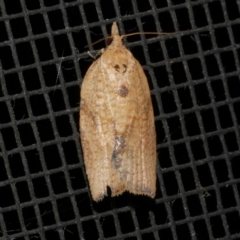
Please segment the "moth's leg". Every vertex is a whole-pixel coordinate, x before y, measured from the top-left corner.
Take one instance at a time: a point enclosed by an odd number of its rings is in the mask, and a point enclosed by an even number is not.
[[[87,53],[89,56],[95,60],[101,55],[102,55],[105,50],[103,47],[101,50],[99,50],[94,56],[89,50]]]

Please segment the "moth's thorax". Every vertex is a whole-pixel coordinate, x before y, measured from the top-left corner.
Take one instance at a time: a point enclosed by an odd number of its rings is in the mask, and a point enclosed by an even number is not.
[[[128,55],[127,55],[122,52],[113,53],[111,52],[107,52],[101,57],[102,63],[109,71],[111,69],[117,73],[122,73],[126,72],[127,69],[129,64],[129,59]]]
[[[116,72],[116,74],[120,73],[124,73],[127,72],[129,64],[130,58],[132,61],[132,55],[125,47],[122,43],[122,39],[118,36],[114,36],[114,39],[112,43],[107,48],[103,54],[102,54],[101,58],[102,64],[103,62],[105,66],[107,66],[109,70],[111,69]],[[111,68],[108,67],[112,66],[111,67]]]

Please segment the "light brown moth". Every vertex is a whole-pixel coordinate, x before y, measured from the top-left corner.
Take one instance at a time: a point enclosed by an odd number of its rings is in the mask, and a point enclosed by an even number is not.
[[[111,35],[112,42],[105,50],[101,56],[89,68],[84,78],[81,89],[80,118],[80,133],[86,170],[93,200],[98,201],[103,199],[107,194],[107,187],[110,187],[112,197],[128,191],[134,194],[146,195],[154,199],[156,190],[156,139],[153,110],[148,82],[141,65],[125,47],[122,41],[123,36],[119,36],[118,25],[114,22],[112,26]]]

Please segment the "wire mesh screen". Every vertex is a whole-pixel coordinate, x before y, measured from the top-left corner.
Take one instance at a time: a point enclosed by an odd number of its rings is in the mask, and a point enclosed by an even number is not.
[[[143,1],[91,0],[0,0],[0,206],[0,239],[162,239],[222,239],[240,239],[240,202],[239,198],[240,184],[240,64],[240,0],[148,0]],[[110,26],[117,21],[121,34],[141,31],[155,31],[172,33],[167,35],[153,35],[129,37],[124,43],[142,65],[149,82],[154,110],[157,139],[157,193],[155,200],[142,196],[136,196],[126,193],[116,198],[106,197],[99,203],[92,202],[85,171],[79,135],[79,118],[80,88],[84,74],[94,60],[88,54],[84,46],[110,34]],[[88,46],[93,55],[106,45],[101,43]]]

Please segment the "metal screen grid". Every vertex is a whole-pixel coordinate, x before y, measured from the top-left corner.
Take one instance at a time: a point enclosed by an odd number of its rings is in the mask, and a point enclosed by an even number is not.
[[[122,1],[13,1],[5,0],[0,3],[0,56],[1,64],[0,79],[1,83],[0,100],[0,149],[0,235],[1,239],[182,239],[240,239],[239,196],[239,162],[240,148],[239,127],[240,119],[239,46],[240,40],[238,33],[240,29],[238,1],[189,1],[185,0],[171,1]],[[108,34],[113,20],[118,22],[121,33],[141,31],[156,31],[173,32],[173,34],[160,36],[143,36],[127,39],[126,45],[143,66],[151,88],[156,123],[158,150],[158,188],[155,200],[126,193],[114,199],[106,198],[100,203],[92,202],[87,184],[78,132],[79,90],[83,76],[92,61],[83,47]],[[105,46],[100,44],[93,48],[98,49]]]

